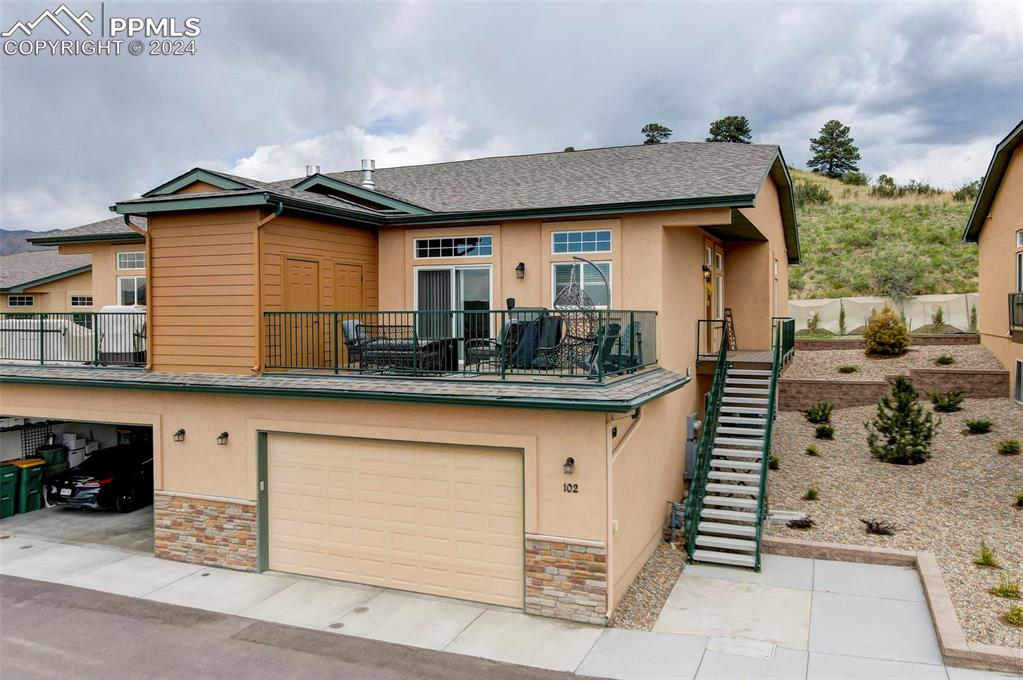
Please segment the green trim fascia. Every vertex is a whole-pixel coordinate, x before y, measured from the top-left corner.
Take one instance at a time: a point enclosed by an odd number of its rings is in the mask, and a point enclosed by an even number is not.
[[[201,181],[224,190],[253,189],[256,188],[200,168],[193,169],[141,195],[144,197],[148,197],[172,194],[185,187],[197,181]]]
[[[562,207],[434,213],[426,216],[396,216],[387,218],[388,223],[397,226],[439,224],[444,224],[498,220],[516,220],[587,216],[592,215],[621,214],[675,210],[688,210],[706,208],[725,208],[754,207],[755,194],[738,195],[707,198],[658,200]]]
[[[257,572],[263,572],[269,568],[268,485],[268,433],[260,430],[257,435]]]
[[[144,242],[144,238],[135,232],[125,233],[96,234],[67,236],[65,237],[57,236],[41,237],[27,240],[32,243],[38,245],[55,245],[63,243],[95,243],[118,242]]]
[[[779,206],[782,217],[783,231],[785,236],[788,264],[793,265],[800,263],[801,256],[796,211],[795,195],[792,179],[782,153],[779,146],[776,156],[758,184],[757,195],[769,176],[773,178],[779,189]]]
[[[506,407],[574,411],[627,412],[683,387],[691,381],[691,377],[683,376],[669,384],[628,401],[598,400],[565,400],[518,397],[509,398],[472,396],[428,395],[403,392],[386,393],[316,389],[290,389],[259,387],[241,387],[222,385],[204,385],[185,383],[163,383],[2,375],[0,384],[41,384],[53,386],[110,389],[129,389],[256,397],[287,398],[395,403],[417,403]]]
[[[24,293],[27,288],[41,285],[91,271],[92,267],[90,264],[60,273],[51,275],[38,279],[7,288],[0,288],[0,292],[11,293]]]
[[[150,213],[252,206],[260,206],[268,203],[268,194],[263,192],[196,198],[177,198],[171,197],[164,201],[140,202],[120,202],[111,207],[111,210],[120,214],[133,215],[146,215]]]
[[[298,190],[307,190],[313,186],[321,185],[342,193],[392,209],[400,210],[406,213],[420,215],[428,215],[433,213],[424,207],[385,195],[378,192],[335,179],[321,174],[317,174],[308,177],[291,188]]]
[[[1013,153],[1016,147],[1023,143],[1023,120],[996,146],[983,180],[981,188],[970,215],[963,233],[963,241],[976,242],[1007,169]]]

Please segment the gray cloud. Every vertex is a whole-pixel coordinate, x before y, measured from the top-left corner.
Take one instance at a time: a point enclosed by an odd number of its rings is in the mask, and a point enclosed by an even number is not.
[[[373,155],[381,166],[499,154],[636,143],[641,125],[654,119],[673,127],[676,139],[703,139],[711,119],[735,112],[750,117],[756,142],[780,143],[790,163],[802,166],[808,155],[808,140],[831,116],[851,125],[868,173],[888,172],[949,185],[982,174],[995,142],[1023,116],[1023,10],[1019,4],[845,4],[545,3],[413,4],[301,2],[136,3],[107,1],[107,15],[202,17],[196,57],[0,57],[0,225],[11,228],[62,228],[107,215],[106,205],[143,191],[197,164],[273,178],[301,175],[307,162],[332,170],[355,168],[363,155]],[[0,26],[36,16],[47,3],[4,3],[0,8]],[[98,3],[70,3],[71,9],[90,8],[98,15]]]

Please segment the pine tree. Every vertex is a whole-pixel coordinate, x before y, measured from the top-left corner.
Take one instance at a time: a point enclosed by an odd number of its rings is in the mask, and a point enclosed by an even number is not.
[[[673,133],[671,129],[661,124],[652,122],[647,124],[641,129],[641,133],[645,136],[644,145],[659,144],[670,138]]]
[[[856,164],[861,158],[857,147],[853,144],[854,139],[850,137],[850,128],[837,120],[830,120],[822,127],[818,137],[810,139],[810,149],[814,155],[807,165],[816,172],[832,178],[838,178],[847,172],[860,170]]]
[[[707,142],[721,142],[747,144],[751,144],[751,128],[748,120],[745,116],[731,115],[714,121],[709,128],[709,135],[706,139]]]
[[[897,315],[892,307],[886,304],[883,310],[879,313],[872,312],[864,333],[864,338],[867,354],[887,356],[898,356],[904,354],[908,351],[910,340],[909,333],[905,321]]]
[[[913,465],[925,462],[931,455],[931,443],[940,421],[935,422],[931,413],[925,410],[918,399],[918,393],[906,376],[898,376],[893,380],[891,396],[887,395],[879,402],[877,416],[864,424],[868,432],[867,442],[872,455],[883,461],[896,464]]]

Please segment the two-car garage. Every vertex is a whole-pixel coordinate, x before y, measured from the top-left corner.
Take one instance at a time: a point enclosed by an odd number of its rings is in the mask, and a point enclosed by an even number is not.
[[[366,439],[270,433],[266,449],[266,506],[269,569],[515,607],[523,607],[523,459],[521,450]]]

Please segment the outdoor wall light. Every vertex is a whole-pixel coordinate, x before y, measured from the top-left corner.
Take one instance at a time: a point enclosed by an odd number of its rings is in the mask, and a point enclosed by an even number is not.
[[[174,432],[173,437],[174,442],[184,442],[186,431],[182,428]]]
[[[710,281],[711,277],[711,271],[710,267],[705,263],[702,267],[703,276],[706,281]]]
[[[563,470],[565,474],[573,474],[575,465],[574,457],[567,457],[563,465]]]
[[[516,278],[519,279],[523,279],[525,275],[525,266],[524,262],[519,262],[515,268]]]
[[[229,436],[228,432],[224,431],[218,436],[216,441],[218,445],[227,445]]]

